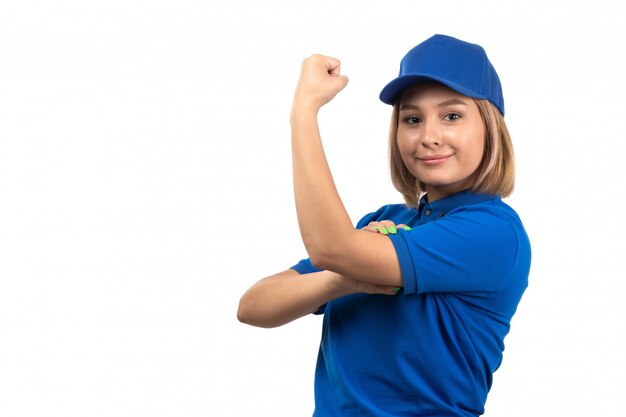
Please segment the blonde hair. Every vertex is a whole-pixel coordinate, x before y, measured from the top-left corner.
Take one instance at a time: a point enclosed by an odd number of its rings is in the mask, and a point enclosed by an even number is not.
[[[505,198],[513,192],[515,180],[515,165],[513,147],[511,139],[503,117],[493,104],[486,100],[472,99],[477,104],[485,129],[485,145],[482,159],[476,171],[475,182],[470,189],[475,192],[485,194],[500,195]],[[389,153],[391,177],[394,187],[403,195],[407,205],[417,207],[421,196],[425,193],[424,183],[410,173],[404,164],[397,143],[397,134],[399,119],[399,99],[393,107],[390,126],[389,139]]]

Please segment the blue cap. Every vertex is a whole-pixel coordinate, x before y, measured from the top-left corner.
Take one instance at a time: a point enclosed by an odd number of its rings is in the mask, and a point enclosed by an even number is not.
[[[380,100],[387,104],[393,104],[404,89],[416,83],[426,81],[437,81],[462,94],[469,97],[488,100],[504,115],[504,103],[500,79],[482,47],[476,44],[471,44],[449,36],[437,34],[416,46],[405,55],[401,62],[399,76],[384,87],[380,94]]]

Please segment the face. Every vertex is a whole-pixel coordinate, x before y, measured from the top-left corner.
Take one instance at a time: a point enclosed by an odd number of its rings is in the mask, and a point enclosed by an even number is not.
[[[441,84],[432,82],[417,84],[405,90],[400,99],[397,135],[397,143],[403,161],[408,170],[424,184],[430,202],[469,188],[474,184],[477,169],[483,156],[485,141],[485,127],[477,105],[472,99],[454,91]]]

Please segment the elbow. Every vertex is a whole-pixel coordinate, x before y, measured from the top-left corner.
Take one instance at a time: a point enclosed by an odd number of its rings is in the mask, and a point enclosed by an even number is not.
[[[238,321],[244,324],[248,324],[248,319],[245,313],[245,311],[240,305],[237,312],[237,317]]]
[[[333,257],[332,252],[326,251],[314,251],[312,250],[308,252],[311,263],[314,267],[320,270],[325,270],[337,272],[334,269],[334,262],[332,261]]]
[[[250,300],[246,293],[240,300],[237,312],[237,317],[238,321],[244,324],[256,327],[265,328],[277,327],[283,323],[275,323],[269,319],[264,317],[264,314],[257,310],[255,308],[254,302]]]
[[[304,245],[310,261],[313,267],[323,270],[324,259],[326,255],[322,249],[326,247],[325,242],[321,241],[318,239],[312,239],[312,237],[302,234],[302,240]]]
[[[350,247],[350,240],[345,238],[343,239],[338,239],[328,240],[322,243],[307,246],[306,248],[312,265],[317,269],[338,272],[337,268],[341,260],[346,258],[346,248]]]
[[[319,270],[328,270],[325,262],[318,257],[318,255],[314,255],[310,253],[309,256],[311,264],[313,267]]]
[[[250,308],[249,304],[246,299],[245,294],[240,300],[237,312],[237,317],[238,321],[242,323],[251,325],[252,314],[250,312]]]
[[[300,227],[302,240],[312,265],[317,269],[334,271],[333,266],[340,262],[356,241],[359,233],[354,227],[348,219],[346,222],[335,222],[332,226],[325,224],[315,227]]]

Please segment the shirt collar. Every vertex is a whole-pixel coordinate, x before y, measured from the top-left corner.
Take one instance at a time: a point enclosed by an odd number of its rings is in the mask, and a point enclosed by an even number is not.
[[[500,200],[500,195],[480,194],[467,190],[466,191],[462,191],[441,199],[437,200],[432,203],[428,202],[427,194],[423,196],[420,200],[418,208],[419,218],[424,220],[429,219],[433,219],[443,217],[452,210],[462,206],[475,204],[490,200]]]

